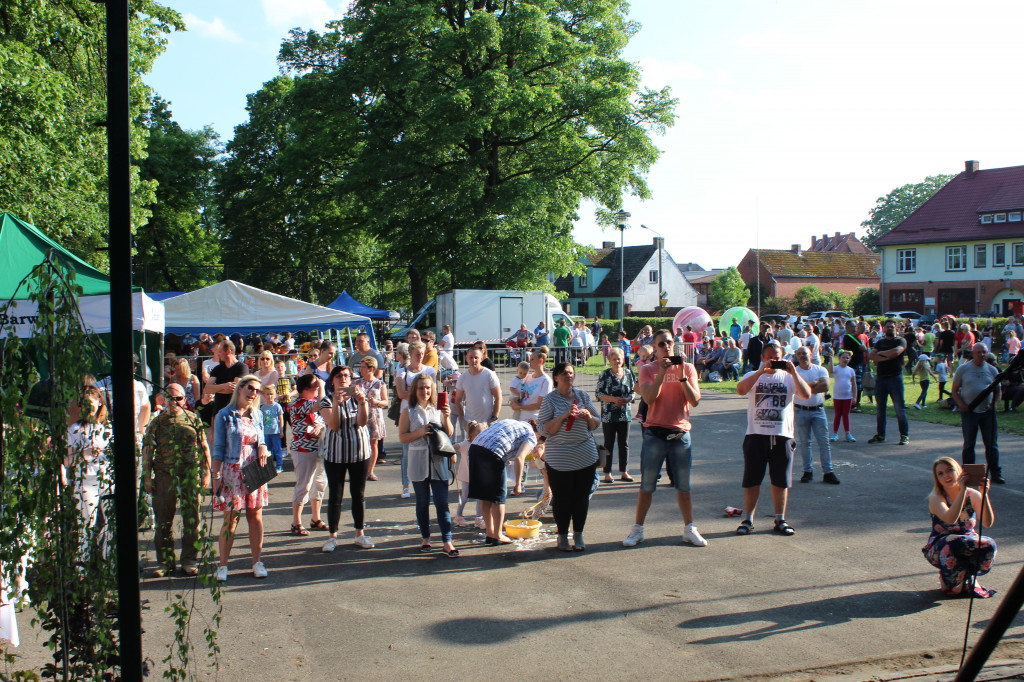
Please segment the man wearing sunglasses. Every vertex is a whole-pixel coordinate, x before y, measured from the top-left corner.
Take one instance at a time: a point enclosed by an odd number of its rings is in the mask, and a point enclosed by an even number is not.
[[[145,490],[152,495],[155,518],[155,531],[154,542],[158,564],[154,577],[163,577],[175,571],[174,539],[172,532],[172,522],[179,500],[181,505],[183,535],[181,554],[181,566],[183,574],[192,576],[197,574],[198,548],[200,525],[200,491],[208,487],[210,482],[210,454],[202,422],[196,414],[185,409],[185,392],[180,384],[170,383],[165,390],[167,407],[151,421],[146,432],[143,446],[142,479]]]

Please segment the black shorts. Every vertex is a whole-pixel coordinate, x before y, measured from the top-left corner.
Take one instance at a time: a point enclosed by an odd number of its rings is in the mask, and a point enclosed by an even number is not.
[[[792,484],[792,468],[795,443],[790,438],[757,434],[747,434],[743,442],[744,468],[742,487],[746,488],[761,486],[767,467],[771,484],[779,488],[790,488]]]
[[[503,461],[491,451],[481,446],[471,444],[468,453],[469,477],[468,498],[500,504],[504,504],[506,500],[506,486],[505,465]]]

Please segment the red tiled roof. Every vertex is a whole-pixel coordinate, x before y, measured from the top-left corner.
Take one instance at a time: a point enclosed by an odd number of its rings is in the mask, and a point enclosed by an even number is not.
[[[978,212],[1024,210],[1024,165],[1004,168],[960,173],[901,223],[875,242],[876,246],[922,243],[966,241],[1019,237],[1024,236],[1024,222],[980,224]]]

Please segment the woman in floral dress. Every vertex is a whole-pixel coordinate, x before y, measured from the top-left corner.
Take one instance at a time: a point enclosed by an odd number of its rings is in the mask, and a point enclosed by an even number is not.
[[[612,464],[610,454],[616,441],[618,442],[618,453],[620,481],[633,481],[628,472],[628,446],[629,428],[632,417],[630,407],[634,394],[635,377],[632,371],[625,366],[625,357],[622,349],[614,348],[609,350],[608,359],[611,366],[602,372],[597,383],[596,396],[601,406],[601,418],[604,437],[604,444],[610,455],[604,465],[604,482],[611,483],[613,479],[611,474]]]
[[[212,467],[214,510],[226,512],[218,543],[219,565],[215,578],[222,582],[227,580],[229,555],[232,547],[240,511],[244,511],[247,521],[253,573],[255,578],[267,578],[267,571],[262,561],[263,527],[262,511],[269,501],[269,489],[266,484],[254,491],[248,491],[240,470],[251,461],[258,459],[261,466],[265,465],[269,452],[265,444],[262,415],[259,408],[261,384],[257,376],[249,374],[238,379],[230,403],[216,415],[215,438]]]
[[[359,368],[360,378],[353,382],[353,386],[359,388],[366,397],[369,410],[369,420],[367,426],[369,431],[371,456],[367,478],[368,482],[379,480],[373,472],[377,458],[379,441],[385,439],[386,435],[385,416],[384,409],[390,405],[386,386],[383,380],[376,378],[377,362],[374,357],[367,356],[362,359]]]
[[[976,584],[973,578],[990,572],[997,550],[996,543],[989,537],[977,533],[977,509],[983,509],[982,520],[984,528],[992,527],[994,514],[989,497],[989,482],[986,478],[980,486],[981,491],[966,486],[967,475],[954,459],[943,456],[933,463],[934,490],[929,497],[929,506],[932,518],[932,529],[928,542],[922,549],[927,561],[940,570],[940,587],[947,596],[964,596],[972,593],[979,598],[989,598],[996,592]]]

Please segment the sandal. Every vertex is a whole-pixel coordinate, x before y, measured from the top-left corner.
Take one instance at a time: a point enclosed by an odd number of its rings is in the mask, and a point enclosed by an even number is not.
[[[372,473],[368,474],[367,479],[369,481],[378,481],[378,477],[375,474]]]
[[[635,480],[632,476],[625,472],[623,472],[620,477],[620,480],[626,482],[632,482]]]
[[[614,480],[611,475],[612,474],[605,474],[601,481],[604,483],[610,483],[614,482]]]
[[[311,522],[310,529],[320,531],[328,531],[329,529],[328,525],[321,519]]]
[[[307,536],[310,534],[308,530],[304,528],[301,524],[291,524],[291,534],[297,536]]]
[[[753,523],[749,520],[743,520],[736,530],[736,535],[747,535],[751,533],[753,527]]]
[[[776,521],[773,530],[774,533],[780,534],[786,536],[791,536],[795,534],[795,529],[791,526],[784,520]]]
[[[460,556],[459,549],[454,548],[450,550],[443,550],[445,555],[451,558],[456,558]]]
[[[421,544],[419,548],[420,553],[421,552],[428,552],[432,551],[432,547],[429,543],[427,544]]]

